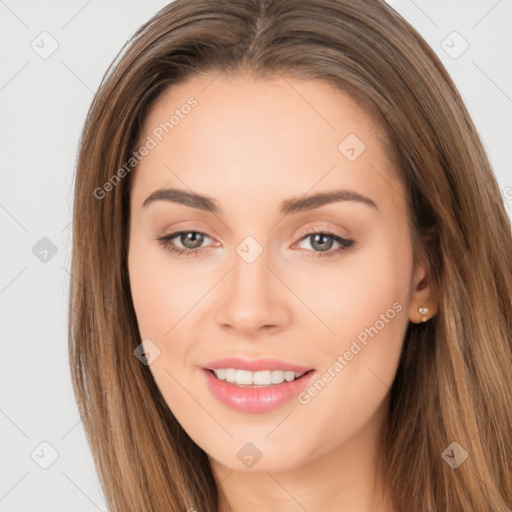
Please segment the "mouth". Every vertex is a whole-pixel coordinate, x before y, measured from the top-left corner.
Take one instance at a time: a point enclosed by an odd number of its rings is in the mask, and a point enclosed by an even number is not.
[[[314,370],[309,370],[300,372],[296,372],[291,370],[266,370],[252,371],[243,369],[231,368],[219,368],[215,369],[207,369],[216,379],[230,383],[238,387],[244,388],[257,388],[277,386],[285,382],[290,382],[297,381]]]
[[[289,363],[274,359],[245,360],[237,357],[219,360],[208,364],[202,367],[208,389],[218,401],[232,409],[247,413],[262,413],[276,409],[289,402],[308,386],[314,378],[316,371],[310,368]]]

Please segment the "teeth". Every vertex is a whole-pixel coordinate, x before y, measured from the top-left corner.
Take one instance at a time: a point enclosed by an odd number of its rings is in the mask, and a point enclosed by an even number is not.
[[[229,382],[234,383],[236,380],[236,370],[234,369],[226,369],[224,370],[226,375],[225,378],[227,382]],[[218,378],[220,379],[221,377],[219,376]]]
[[[292,371],[272,370],[265,370],[253,372],[246,370],[229,368],[225,369],[216,369],[212,371],[219,380],[224,380],[231,383],[242,386],[250,386],[254,385],[259,386],[268,386],[272,384],[279,384],[285,381],[290,382],[302,376],[306,372],[298,373]]]
[[[214,371],[216,372],[215,375],[221,380],[226,380],[227,373],[226,369],[219,369]]]

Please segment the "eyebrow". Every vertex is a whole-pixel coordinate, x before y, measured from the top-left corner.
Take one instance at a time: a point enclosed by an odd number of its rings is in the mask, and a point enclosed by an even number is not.
[[[324,205],[336,202],[345,201],[353,201],[358,202],[379,210],[377,204],[371,199],[365,196],[350,190],[334,190],[304,197],[293,198],[283,201],[280,206],[280,212],[284,215],[315,209]],[[168,201],[215,213],[221,213],[221,208],[217,200],[213,198],[179,189],[173,188],[168,189],[159,189],[153,192],[143,203],[143,207],[157,201]]]

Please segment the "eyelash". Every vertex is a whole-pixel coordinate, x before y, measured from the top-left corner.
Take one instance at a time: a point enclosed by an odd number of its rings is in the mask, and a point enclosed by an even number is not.
[[[331,257],[347,250],[356,244],[353,240],[343,238],[336,234],[328,230],[322,229],[313,229],[305,233],[301,233],[301,237],[299,241],[303,240],[310,236],[317,234],[321,234],[326,235],[332,238],[342,246],[336,250],[322,251],[307,251],[316,253],[313,257]],[[157,241],[168,251],[177,255],[193,256],[198,256],[208,247],[203,247],[196,249],[185,249],[174,246],[169,241],[184,233],[196,233],[204,236],[210,238],[207,234],[200,231],[191,230],[189,231],[183,230],[167,235],[157,237]]]

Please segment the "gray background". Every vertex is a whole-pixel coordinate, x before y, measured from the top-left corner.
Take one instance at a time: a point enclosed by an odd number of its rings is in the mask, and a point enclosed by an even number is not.
[[[67,307],[71,238],[72,184],[78,139],[87,109],[104,72],[122,45],[138,27],[168,2],[158,0],[133,2],[85,0],[39,2],[0,0],[0,160],[2,180],[0,191],[0,216],[2,239],[0,285],[1,337],[0,382],[0,511],[107,511],[104,502],[72,393],[67,357]],[[512,65],[512,0],[434,1],[389,0],[390,4],[418,30],[441,58],[459,89],[477,126],[500,184],[510,215],[512,211]]]

